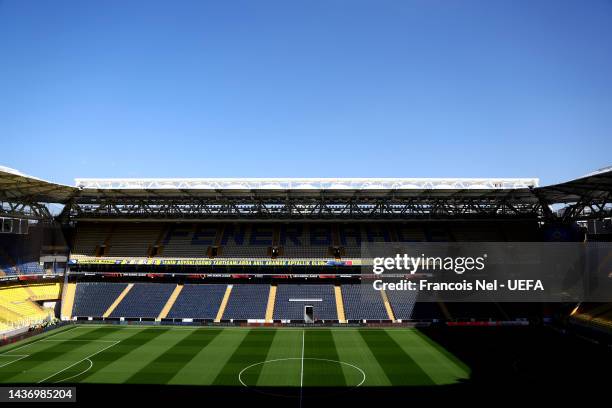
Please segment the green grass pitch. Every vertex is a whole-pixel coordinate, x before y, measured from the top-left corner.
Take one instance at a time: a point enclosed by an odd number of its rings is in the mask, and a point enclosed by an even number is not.
[[[377,328],[212,328],[81,325],[59,329],[0,349],[0,383],[120,383],[203,385],[252,387],[367,386],[396,386],[450,384],[469,377],[469,369],[449,353],[417,330],[400,328],[381,329]]]

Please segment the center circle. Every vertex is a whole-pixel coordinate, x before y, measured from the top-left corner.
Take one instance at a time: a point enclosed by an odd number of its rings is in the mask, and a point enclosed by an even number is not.
[[[348,390],[359,387],[365,382],[366,376],[365,372],[357,366],[346,362],[331,359],[315,358],[310,358],[306,357],[302,358],[294,357],[296,358],[284,358],[261,361],[250,365],[242,369],[238,376],[239,382],[245,387],[264,394],[292,398],[298,398],[301,396],[294,392],[287,391],[293,389],[306,387],[307,382],[306,375],[303,368],[303,364],[308,361],[343,367],[353,373],[351,380],[353,380],[351,384],[341,385],[336,386],[333,384],[325,385],[331,388],[344,388]],[[287,385],[279,384],[249,384],[248,377],[249,372],[262,367],[271,365],[277,366],[279,370],[295,370],[299,376],[299,383]],[[271,391],[276,389],[284,391]],[[289,369],[285,367],[289,365]]]

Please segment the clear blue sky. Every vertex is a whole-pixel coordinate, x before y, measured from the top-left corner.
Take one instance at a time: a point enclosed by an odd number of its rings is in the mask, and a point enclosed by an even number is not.
[[[538,177],[546,184],[576,177],[612,163],[612,0],[568,1],[435,1],[335,0],[273,1],[34,1],[0,0],[0,164],[46,179],[72,184],[74,177]]]

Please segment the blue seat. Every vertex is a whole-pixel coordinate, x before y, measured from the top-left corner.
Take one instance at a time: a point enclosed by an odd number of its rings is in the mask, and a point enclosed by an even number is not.
[[[375,290],[371,285],[361,284],[349,284],[341,286],[345,312],[345,315],[348,320],[389,320],[384,304],[380,291]]]
[[[264,319],[269,295],[270,286],[266,284],[238,284],[234,285],[227,305],[223,315],[223,319],[245,320],[252,319]]]
[[[127,286],[125,283],[93,283],[86,282],[77,284],[72,315],[78,317],[101,317]]]
[[[175,284],[141,283],[136,283],[111,314],[110,317],[143,318],[156,318],[160,313],[176,286]]]
[[[166,318],[183,318],[206,319],[214,319],[218,311],[228,285],[222,284],[186,284],[179,295]]]

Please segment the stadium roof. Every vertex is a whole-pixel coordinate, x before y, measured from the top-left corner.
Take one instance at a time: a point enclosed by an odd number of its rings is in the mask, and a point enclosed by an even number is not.
[[[580,178],[563,183],[547,186],[537,189],[537,193],[548,202],[555,203],[561,203],[576,202],[585,197],[595,200],[608,200],[612,199],[612,165],[586,175]]]
[[[102,179],[84,178],[76,179],[76,187],[49,182],[0,165],[0,201],[26,201],[48,203],[65,203],[72,199],[86,201],[104,198],[126,199],[212,197],[226,196],[239,197],[272,197],[279,196],[308,197],[326,195],[351,196],[370,196],[418,197],[423,195],[438,197],[502,197],[530,201],[538,197],[550,203],[562,203],[575,202],[586,196],[596,199],[609,199],[612,192],[612,166],[574,180],[550,186],[538,187],[538,178],[190,178]]]
[[[505,189],[537,187],[539,180],[534,178],[494,178],[490,179],[482,178],[187,178],[183,179],[161,178],[129,179],[76,179],[77,186],[86,189],[155,190],[231,190],[240,191],[263,190],[394,190],[427,189]]]
[[[283,179],[261,178],[214,178],[210,179],[77,179],[77,184],[82,190],[79,195],[79,202],[99,198],[163,199],[168,198],[217,198],[224,197],[241,198],[308,198],[325,196],[342,197],[418,197],[427,192],[427,196],[457,196],[480,197],[484,195],[498,197],[521,192],[524,197],[530,196],[529,187],[538,184],[538,179],[427,179],[405,178],[398,179],[384,178],[325,178],[321,179],[303,178]]]
[[[55,183],[49,182],[32,176],[26,175],[16,170],[4,166],[0,166],[0,201],[24,201],[48,203],[65,203],[78,192],[77,188]]]

